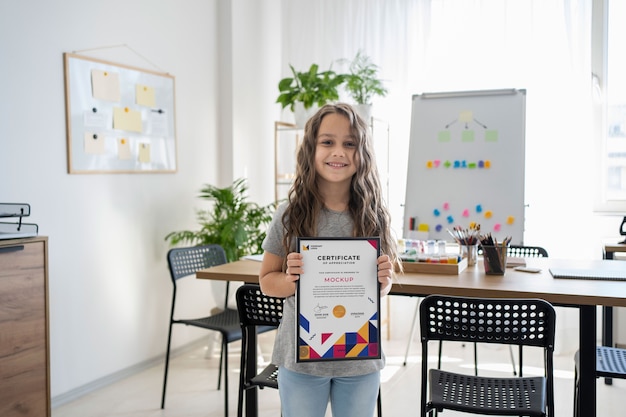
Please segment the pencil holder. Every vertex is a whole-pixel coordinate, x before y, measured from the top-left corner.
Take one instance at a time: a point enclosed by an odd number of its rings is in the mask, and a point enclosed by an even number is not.
[[[475,265],[477,260],[478,247],[477,243],[473,245],[460,245],[461,251],[461,258],[467,258],[467,266],[471,266]]]
[[[488,275],[504,275],[506,269],[507,253],[507,247],[500,245],[496,246],[492,245],[481,245],[483,252],[483,257],[485,273]]]

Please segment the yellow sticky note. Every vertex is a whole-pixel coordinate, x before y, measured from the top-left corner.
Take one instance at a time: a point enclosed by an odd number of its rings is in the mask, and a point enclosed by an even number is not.
[[[150,151],[150,144],[148,143],[140,143],[139,146],[139,154],[138,158],[139,162],[144,163],[149,163],[151,162]]]
[[[473,112],[471,111],[466,111],[468,110],[464,111],[461,111],[459,115],[459,121],[464,123],[468,123],[472,121],[473,119]]]
[[[155,91],[154,87],[145,86],[147,85],[136,84],[136,104],[153,108],[156,106]]]
[[[89,132],[84,132],[84,152],[87,154],[105,154],[105,145],[104,136]]]
[[[118,144],[118,159],[123,160],[127,160],[131,159],[131,152],[130,143],[128,139],[124,138],[119,138],[117,142]]]
[[[117,102],[119,102],[121,97],[119,74],[114,72],[92,69],[91,73],[92,89],[92,94],[95,99]]]
[[[116,129],[139,132],[142,132],[142,123],[141,114],[139,111],[133,110],[127,107],[123,108],[119,107],[113,107],[113,128]]]

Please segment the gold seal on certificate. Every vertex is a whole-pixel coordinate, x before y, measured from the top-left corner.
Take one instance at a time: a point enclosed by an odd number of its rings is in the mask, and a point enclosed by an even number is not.
[[[303,256],[303,273],[298,281],[296,295],[297,333],[297,343],[296,362],[359,359],[377,359],[381,358],[380,341],[380,294],[377,273],[377,260],[380,254],[380,237],[367,237],[365,238],[298,238],[298,250]]]

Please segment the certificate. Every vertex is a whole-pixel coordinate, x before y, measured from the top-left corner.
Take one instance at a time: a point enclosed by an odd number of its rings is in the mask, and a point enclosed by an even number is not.
[[[380,342],[380,293],[377,275],[377,259],[380,253],[380,237],[368,237],[366,238],[298,238],[298,250],[303,256],[303,273],[298,281],[296,295],[297,341],[296,362],[359,359],[377,359],[381,357]]]

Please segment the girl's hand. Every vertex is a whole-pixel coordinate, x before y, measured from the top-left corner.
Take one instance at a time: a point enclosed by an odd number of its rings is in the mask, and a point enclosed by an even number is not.
[[[294,282],[299,279],[300,274],[304,273],[303,268],[302,254],[295,252],[291,252],[287,256],[286,280],[291,281],[289,282]]]
[[[382,255],[377,259],[378,271],[378,281],[380,282],[381,286],[380,292],[381,296],[385,296],[390,292],[392,284],[393,266],[389,256],[387,255]]]

